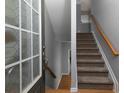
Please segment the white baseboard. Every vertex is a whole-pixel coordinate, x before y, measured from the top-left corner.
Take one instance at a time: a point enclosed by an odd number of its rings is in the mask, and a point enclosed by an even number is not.
[[[61,75],[59,79],[58,78],[58,82],[56,88],[57,90],[59,86],[62,79],[62,76],[65,75],[69,75],[69,73],[61,73]]]
[[[76,88],[71,88],[70,91],[73,92],[78,92],[78,89]]]
[[[109,70],[110,75],[113,81],[114,85],[113,91],[116,93],[119,93],[119,84],[115,76],[115,74],[114,74],[112,69],[106,56],[98,40],[97,39],[97,38],[94,32],[92,31],[90,32],[92,32],[98,46],[104,60],[108,70]]]
[[[62,75],[69,75],[71,73],[62,73]]]
[[[57,90],[59,86],[63,75],[61,74],[60,78],[56,80],[58,81],[57,84],[56,88]]]

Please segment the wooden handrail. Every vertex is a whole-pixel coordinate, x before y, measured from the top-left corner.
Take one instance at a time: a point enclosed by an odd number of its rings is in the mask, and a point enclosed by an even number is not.
[[[113,55],[116,56],[120,55],[119,54],[119,52],[114,48],[109,40],[105,34],[104,34],[100,25],[96,19],[94,15],[91,15],[91,18],[94,23],[96,27],[97,32],[100,33],[100,34],[103,38],[111,50]]]
[[[45,69],[48,70],[48,71],[53,78],[56,78],[56,76],[53,72],[49,67],[47,63],[45,63]]]

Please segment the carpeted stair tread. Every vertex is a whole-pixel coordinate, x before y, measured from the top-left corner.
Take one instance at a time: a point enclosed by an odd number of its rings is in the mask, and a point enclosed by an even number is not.
[[[95,84],[93,83],[98,84],[113,84],[111,80],[108,79],[108,77],[103,77],[89,76],[78,76],[78,82],[80,83],[84,83]]]
[[[78,31],[77,35],[92,35],[92,33],[90,32],[85,33],[79,32]]]
[[[108,72],[108,70],[104,67],[77,67],[78,72]]]
[[[90,49],[88,50],[99,49],[97,48],[76,48],[81,50],[82,49]]]
[[[88,60],[83,59],[79,60],[80,59],[76,60],[80,63],[102,63],[104,61],[102,60],[94,60],[86,59]]]
[[[95,40],[91,38],[92,39],[77,39],[77,41],[91,41],[89,40],[94,41],[95,41]]]
[[[77,48],[97,48],[97,45],[92,43],[90,44],[77,44]]]
[[[81,56],[86,55],[84,56],[89,55],[94,55],[92,56],[98,55],[102,55],[99,53],[77,53],[77,55],[83,55]]]
[[[85,45],[96,45],[96,43],[77,43],[77,45],[82,45],[80,44]]]
[[[76,41],[80,43],[80,41],[95,41],[93,43],[96,41],[93,39],[79,39]]]
[[[113,87],[113,82],[109,79],[108,74],[108,70],[105,66],[105,63],[100,52],[96,42],[92,33],[77,33],[77,55],[76,53],[77,57],[77,63],[78,79],[78,86],[81,90],[82,88],[95,89],[111,89],[112,91]]]
[[[99,53],[99,49],[97,48],[90,48],[84,47],[86,48],[82,47],[84,48],[80,47],[81,48],[77,47],[77,53]]]
[[[91,39],[87,39],[83,40],[77,40],[77,44],[84,43],[90,43],[88,44],[92,43],[95,43],[95,40],[94,39],[90,40]]]
[[[78,58],[77,63],[77,65],[80,67],[104,67],[104,61],[102,60],[88,60],[90,59],[84,60],[79,60]]]

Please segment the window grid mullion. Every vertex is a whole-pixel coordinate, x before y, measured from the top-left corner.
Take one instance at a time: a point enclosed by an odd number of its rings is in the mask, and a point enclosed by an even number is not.
[[[31,4],[29,4],[29,2],[25,0],[23,0],[26,4],[27,5],[31,8]]]
[[[31,56],[33,56],[33,30],[32,19],[33,21],[32,12],[32,0],[31,1],[31,33],[32,31],[31,36]],[[31,73],[32,83],[33,81],[33,59],[32,57],[31,64],[31,71],[32,69]]]
[[[41,21],[42,23],[41,18],[41,10],[40,12],[41,6],[41,0],[39,0],[39,15],[38,16],[40,21],[39,22],[39,48],[40,50],[39,55],[40,53],[39,60],[39,64],[40,70],[39,68],[40,72],[39,70],[40,74],[41,77],[42,72],[42,62],[41,64],[42,60],[42,43],[41,42],[42,38],[41,33],[42,35],[41,30],[41,26],[42,28],[41,23],[42,25]]]
[[[22,62],[21,64],[22,56],[22,47],[21,46],[22,46],[21,42],[22,44],[21,39],[21,0],[19,0],[19,28],[20,38],[19,36],[20,39],[20,93],[22,93]]]
[[[21,28],[21,31],[29,33],[32,33],[38,35],[40,34],[36,32],[31,31],[33,32],[30,31],[32,30],[26,30],[28,29]],[[20,30],[20,28],[9,24],[5,24],[5,27],[12,28],[13,29]]]
[[[9,68],[17,65],[21,63],[19,62],[24,63],[24,61],[26,61],[39,56],[41,55],[39,54],[36,55],[32,55],[34,56],[23,59],[20,61],[20,60],[13,63],[9,64],[5,66],[5,69],[8,69]],[[20,54],[19,53],[19,55],[20,55]]]

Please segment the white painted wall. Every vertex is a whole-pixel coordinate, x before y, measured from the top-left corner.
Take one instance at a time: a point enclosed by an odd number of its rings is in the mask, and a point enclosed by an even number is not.
[[[46,7],[48,10],[48,12],[50,19],[51,22],[53,27],[53,30],[55,33],[56,38],[61,41],[70,41],[71,39],[71,0],[45,0],[46,6]]]

